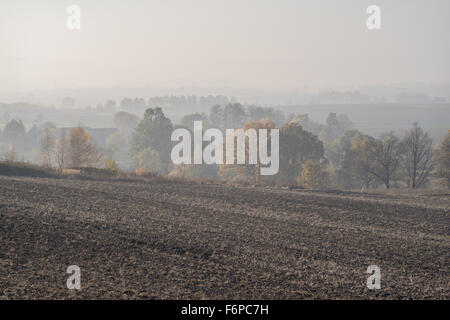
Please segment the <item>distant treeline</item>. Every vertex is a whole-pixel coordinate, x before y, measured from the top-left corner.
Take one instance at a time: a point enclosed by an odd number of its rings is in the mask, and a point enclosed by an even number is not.
[[[176,96],[173,95],[169,96],[156,96],[152,97],[147,100],[141,97],[129,98],[131,97],[125,97],[118,103],[114,100],[108,100],[103,104],[99,104],[96,109],[102,111],[120,110],[125,111],[139,113],[143,112],[148,108],[160,107],[165,108],[181,108],[185,109],[192,108],[208,108],[214,105],[224,105],[237,102],[234,98],[230,98],[220,95],[215,96],[211,95],[207,96],[200,96],[198,97],[194,95],[182,96]],[[70,101],[70,106],[75,102]],[[68,106],[67,102],[62,105]],[[92,109],[94,108],[90,107],[88,108]]]

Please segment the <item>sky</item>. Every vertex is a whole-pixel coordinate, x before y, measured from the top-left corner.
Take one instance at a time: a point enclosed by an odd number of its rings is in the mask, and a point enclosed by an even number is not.
[[[151,86],[219,86],[248,89],[293,90],[309,89],[330,86],[355,86],[409,82],[450,82],[450,76],[450,1],[446,0],[248,0],[98,0],[94,1],[70,0],[11,1],[1,0],[0,5],[0,90],[45,90],[79,88],[142,87]],[[368,30],[366,26],[367,15],[366,10],[369,5],[378,5],[381,9],[381,30]],[[66,23],[69,16],[66,10],[72,4],[81,8],[81,30],[69,30]]]

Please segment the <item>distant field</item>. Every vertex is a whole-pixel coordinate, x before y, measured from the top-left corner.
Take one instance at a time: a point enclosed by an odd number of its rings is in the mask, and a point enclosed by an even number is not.
[[[450,298],[450,195],[448,191],[425,191],[407,195],[366,194],[347,192],[318,192],[236,187],[223,185],[176,182],[159,183],[91,181],[0,176],[0,298],[31,298],[70,299],[74,298],[185,299],[253,299],[368,298],[372,299]],[[81,269],[81,291],[73,291],[66,289],[66,267],[77,264]],[[368,265],[378,265],[381,269],[381,290],[369,290],[366,286]]]

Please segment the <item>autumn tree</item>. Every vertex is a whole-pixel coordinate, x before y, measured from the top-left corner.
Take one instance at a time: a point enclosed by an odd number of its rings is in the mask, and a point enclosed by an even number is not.
[[[298,184],[303,187],[309,189],[313,189],[317,190],[322,189],[326,189],[328,185],[329,181],[329,175],[324,164],[318,161],[306,160],[302,165],[302,169],[297,179]]]
[[[446,183],[448,188],[450,189],[450,129],[444,137],[439,145],[436,149],[434,153],[435,160],[437,167],[436,176],[443,179]]]
[[[81,127],[77,127],[72,130],[70,135],[68,138],[68,146],[70,165],[73,168],[94,166],[100,159],[100,154],[98,149],[93,140],[92,136],[88,133]]]
[[[404,151],[402,162],[404,172],[408,186],[412,188],[417,188],[423,186],[427,181],[433,169],[432,152],[432,140],[424,130],[419,127],[417,123],[414,123],[413,128],[408,131],[402,142],[403,151]]]
[[[219,166],[218,175],[224,178],[235,180],[248,180],[250,179],[255,181],[255,183],[259,182],[260,174],[260,161],[258,152],[256,152],[256,164],[250,164],[250,145],[249,136],[245,140],[245,164],[227,164],[225,163]],[[259,129],[267,129],[267,145],[268,150],[271,150],[270,143],[271,145],[271,130],[276,128],[276,124],[270,119],[263,119],[263,120],[246,123],[243,127],[244,132],[250,129],[254,129],[256,132],[256,145],[259,145],[260,133]],[[234,162],[237,163],[237,142],[234,145],[234,154],[235,158]]]

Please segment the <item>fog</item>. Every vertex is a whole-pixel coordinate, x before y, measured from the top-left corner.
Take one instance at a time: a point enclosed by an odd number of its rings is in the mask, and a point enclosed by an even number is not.
[[[450,3],[444,0],[363,1],[359,0],[334,1],[330,0],[308,1],[289,0],[275,1],[262,0],[236,1],[199,0],[191,1],[84,1],[55,1],[48,0],[36,2],[19,0],[0,3],[0,91],[18,90],[22,91],[85,88],[135,87],[156,86],[177,87],[182,86],[231,87],[237,89],[261,89],[275,91],[307,91],[335,87],[350,87],[374,84],[386,84],[402,82],[450,82],[450,44],[448,39]],[[372,3],[381,7],[381,30],[369,31],[366,27],[367,14],[366,9]],[[77,4],[81,9],[81,30],[69,30],[66,25],[68,5]]]
[[[193,121],[205,121],[205,127],[216,127],[223,130],[254,125],[270,125],[283,129],[295,122],[324,146],[324,158],[334,152],[333,144],[349,137],[360,139],[364,134],[376,139],[392,131],[401,140],[415,122],[433,139],[426,142],[435,148],[447,132],[450,121],[450,41],[448,36],[450,4],[444,0],[347,1],[254,1],[120,1],[48,1],[32,2],[20,0],[0,5],[0,155],[14,155],[16,160],[42,162],[42,138],[60,139],[78,126],[92,136],[104,159],[115,160],[122,169],[134,170],[146,167],[167,174],[172,168],[154,154],[166,155],[170,140],[164,146],[142,145],[148,152],[135,148],[133,158],[129,153],[139,136],[138,125],[152,127],[153,113],[164,120],[163,129],[182,127],[192,129]],[[369,30],[367,7],[374,4],[380,7],[380,30]],[[79,29],[73,27],[72,4],[80,9]],[[170,134],[164,131],[161,135],[161,139],[168,139]],[[342,149],[338,158],[347,151]]]

